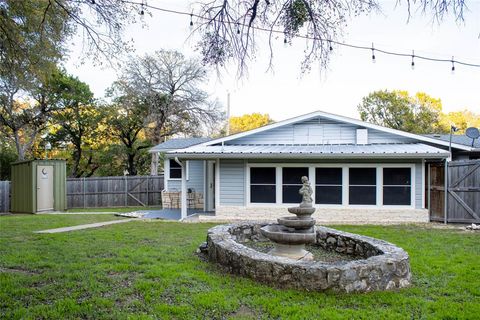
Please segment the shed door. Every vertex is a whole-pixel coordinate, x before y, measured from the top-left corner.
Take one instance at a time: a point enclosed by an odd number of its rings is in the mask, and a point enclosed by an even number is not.
[[[53,187],[53,166],[37,166],[37,211],[44,211],[53,210],[54,206]]]

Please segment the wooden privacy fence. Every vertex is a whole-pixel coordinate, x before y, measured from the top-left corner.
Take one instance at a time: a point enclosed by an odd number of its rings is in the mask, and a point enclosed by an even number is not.
[[[164,187],[163,175],[157,176],[129,176],[107,177],[98,177],[67,179],[67,208],[89,208],[112,207],[139,206],[156,206],[161,205],[161,193]]]
[[[0,212],[9,212],[10,204],[10,181],[0,181]]]
[[[469,160],[467,161],[453,161],[448,163],[447,211],[446,222],[473,223],[480,223],[480,160]],[[430,215],[430,220],[435,221],[445,221],[445,168],[444,164],[430,164],[430,191],[429,195]]]

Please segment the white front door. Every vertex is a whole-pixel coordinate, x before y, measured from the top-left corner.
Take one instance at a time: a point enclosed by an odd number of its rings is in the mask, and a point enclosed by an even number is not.
[[[53,166],[37,166],[37,211],[46,211],[54,209],[53,184]]]
[[[215,207],[215,161],[207,161],[207,175],[206,173],[207,181],[207,186],[206,191],[207,189],[206,202],[206,210],[209,211],[214,211]]]

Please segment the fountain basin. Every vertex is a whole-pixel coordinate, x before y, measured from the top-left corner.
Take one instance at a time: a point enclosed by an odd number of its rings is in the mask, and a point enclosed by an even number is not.
[[[210,229],[207,236],[207,249],[208,259],[222,267],[225,271],[243,276],[249,277],[257,281],[278,287],[320,291],[327,290],[346,292],[364,292],[384,290],[391,290],[410,286],[411,274],[408,254],[402,249],[386,241],[319,226],[315,227],[315,245],[324,249],[355,257],[354,261],[336,262],[311,261],[297,260],[279,256],[275,256],[255,250],[241,243],[255,241],[266,241],[260,229],[268,224],[265,223],[241,223],[228,225],[220,225]]]
[[[316,208],[310,207],[290,207],[287,211],[298,216],[299,219],[310,219],[310,216],[315,212]]]
[[[316,236],[313,230],[307,233],[296,232],[289,228],[279,225],[275,224],[271,224],[260,228],[262,235],[274,242],[287,245],[297,245],[316,242],[315,241]]]
[[[314,226],[315,224],[315,220],[313,219],[299,219],[296,217],[292,217],[288,216],[290,217],[282,217],[277,219],[278,223],[287,227],[293,228],[296,229],[308,229]]]

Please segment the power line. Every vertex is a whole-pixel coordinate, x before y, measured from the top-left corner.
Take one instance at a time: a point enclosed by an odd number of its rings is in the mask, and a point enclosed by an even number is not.
[[[373,42],[371,47],[346,43],[328,39],[321,39],[304,35],[295,35],[294,37],[308,40],[321,41],[328,41],[330,47],[328,48],[332,51],[332,44],[355,49],[368,50],[372,50],[372,60],[375,61],[375,52],[379,52],[388,55],[403,57],[412,57],[412,68],[415,66],[414,59],[417,59],[435,62],[448,62],[452,64],[452,72],[455,71],[455,64],[471,67],[480,68],[480,64],[475,64],[457,60],[456,61],[452,55],[452,59],[446,59],[434,58],[421,55],[417,55],[412,52],[412,54],[397,52],[376,48],[373,47]],[[148,4],[146,1],[138,2],[126,0],[122,0],[122,2],[140,6],[143,13],[143,8],[149,8],[154,10],[173,14],[189,16],[190,18],[190,26],[193,26],[193,22],[192,18],[195,17],[202,20],[214,21],[231,24],[234,22],[226,21],[222,21],[215,19],[209,19],[195,13],[163,8]],[[234,25],[238,26],[249,27],[256,30],[274,33],[284,35],[284,31],[254,26],[250,26],[236,21]]]

